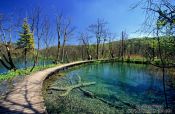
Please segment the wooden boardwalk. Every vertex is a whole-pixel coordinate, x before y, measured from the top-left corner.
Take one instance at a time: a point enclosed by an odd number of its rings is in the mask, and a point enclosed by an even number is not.
[[[79,62],[75,62],[66,64],[51,68],[41,71],[35,73],[26,77],[22,82],[18,83],[10,93],[8,93],[4,100],[0,101],[0,113],[5,114],[19,114],[30,113],[41,114],[45,113],[45,107],[43,98],[42,93],[42,86],[43,82],[46,78],[48,76],[62,69],[73,66],[85,63],[92,62],[90,61],[77,61]]]

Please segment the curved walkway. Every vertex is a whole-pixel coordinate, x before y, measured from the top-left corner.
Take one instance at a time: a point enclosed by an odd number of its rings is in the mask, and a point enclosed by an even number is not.
[[[41,114],[45,113],[45,109],[44,102],[42,95],[42,85],[47,76],[52,75],[53,73],[65,68],[85,63],[92,62],[90,61],[77,61],[79,62],[75,62],[66,64],[51,68],[41,71],[35,73],[26,77],[21,83],[17,84],[11,92],[7,95],[3,101],[0,101],[0,113],[6,114],[17,113],[15,114],[34,113]]]

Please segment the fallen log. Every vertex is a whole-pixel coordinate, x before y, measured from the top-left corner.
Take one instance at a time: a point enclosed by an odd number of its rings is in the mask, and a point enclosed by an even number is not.
[[[85,90],[81,88],[78,89],[83,92],[85,96],[92,98],[95,98],[107,104],[112,107],[119,109],[122,109],[122,107],[115,104],[100,97],[99,97],[93,93],[89,91]],[[123,104],[131,108],[136,109],[136,106],[132,105],[133,104],[128,103],[118,100],[119,101]]]
[[[101,101],[106,104],[107,104],[112,107],[119,109],[121,109],[123,108],[115,104],[104,99],[99,97],[93,93],[89,91],[85,90],[81,88],[78,89],[83,92],[85,96],[92,98],[95,98]]]
[[[87,86],[93,85],[97,82],[86,82],[88,83],[79,82],[78,84],[69,86],[67,87],[60,88],[56,87],[52,87],[48,89],[50,90],[54,90],[61,91],[66,91],[66,92],[58,96],[66,96],[74,89]]]
[[[103,102],[104,103],[109,105],[110,106],[118,109],[122,109],[122,107],[117,105],[117,104],[111,102],[100,97],[96,95],[90,91],[88,91],[81,88],[87,86],[88,86],[96,84],[96,82],[81,82],[81,80],[80,76],[78,76],[78,80],[77,82],[78,84],[71,85],[71,86],[64,87],[58,88],[60,87],[50,87],[49,90],[64,91],[66,92],[60,95],[59,96],[63,97],[68,95],[72,90],[77,88],[81,91],[82,91],[84,95],[88,97],[97,99]],[[131,108],[136,109],[136,106],[133,105],[129,103],[124,102],[116,98],[118,101],[127,106]],[[73,84],[72,82],[71,80],[71,84]]]

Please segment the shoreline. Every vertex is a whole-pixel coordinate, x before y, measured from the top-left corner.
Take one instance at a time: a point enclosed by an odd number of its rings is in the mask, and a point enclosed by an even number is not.
[[[1,100],[0,103],[0,112],[3,113],[41,113],[41,114],[46,112],[43,98],[42,93],[42,87],[44,80],[48,77],[61,70],[67,69],[67,68],[82,64],[91,62],[93,61],[77,61],[79,62],[74,62],[66,64],[65,64],[51,68],[45,69],[47,70],[40,71],[28,76],[26,76],[24,80],[16,85],[12,90],[13,91],[9,92],[5,98],[6,99]]]

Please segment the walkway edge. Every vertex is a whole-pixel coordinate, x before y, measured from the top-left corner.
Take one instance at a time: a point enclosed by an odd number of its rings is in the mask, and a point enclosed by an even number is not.
[[[79,62],[74,62],[58,66],[41,71],[39,71],[28,76],[26,76],[24,80],[16,85],[12,90],[5,98],[4,100],[0,101],[0,113],[6,114],[4,113],[12,114],[17,113],[19,114],[26,113],[24,114],[28,113],[42,114],[46,113],[44,102],[42,94],[42,85],[45,79],[49,76],[56,72],[65,68],[86,63],[89,63],[93,61],[77,61]]]

